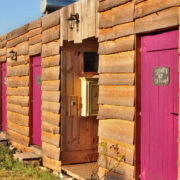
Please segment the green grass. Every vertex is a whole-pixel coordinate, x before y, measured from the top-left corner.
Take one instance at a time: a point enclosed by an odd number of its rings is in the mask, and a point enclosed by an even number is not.
[[[59,180],[59,178],[54,176],[52,173],[41,170],[39,168],[32,165],[26,165],[22,163],[17,160],[14,160],[13,157],[14,151],[12,151],[7,147],[1,146],[0,149],[0,179],[9,180],[21,180],[25,179],[36,180]]]

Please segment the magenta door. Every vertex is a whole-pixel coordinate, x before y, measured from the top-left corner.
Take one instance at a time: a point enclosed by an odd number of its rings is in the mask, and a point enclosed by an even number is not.
[[[7,126],[6,113],[7,113],[6,108],[6,77],[7,69],[6,62],[2,62],[4,63],[1,63],[2,73],[2,77],[1,81],[2,85],[2,92],[1,90],[2,94],[2,130],[5,131],[6,131]]]
[[[141,180],[177,180],[177,167],[178,145],[177,141],[178,137],[178,117],[176,113],[178,113],[178,86],[179,82],[178,77],[178,30],[173,30],[175,31],[171,31],[158,34],[143,36],[141,40],[142,52],[142,84],[141,88],[142,93],[141,98],[141,157]]]
[[[31,91],[32,109],[32,144],[39,145],[40,147],[42,143],[41,142],[41,57],[39,56],[32,58],[32,71],[31,75],[32,75],[31,79],[32,79],[31,87]]]

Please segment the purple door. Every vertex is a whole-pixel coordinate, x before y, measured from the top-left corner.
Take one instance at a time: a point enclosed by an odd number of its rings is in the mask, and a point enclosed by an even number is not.
[[[40,147],[42,143],[41,140],[41,57],[39,56],[32,58],[32,78],[31,89],[32,111],[32,144],[39,145]]]
[[[177,117],[178,109],[178,86],[179,82],[178,75],[178,30],[173,30],[175,31],[171,31],[158,34],[143,36],[141,40],[142,50],[142,84],[141,88],[142,93],[141,98],[141,116],[142,114],[141,121],[141,180],[177,180],[178,168],[177,169],[178,146],[177,139],[178,141],[178,115]]]
[[[1,63],[2,73],[2,77],[1,81],[2,85],[2,92],[1,90],[2,94],[2,130],[5,131],[6,131],[7,126],[6,113],[7,113],[6,108],[6,75],[7,71],[6,62],[2,62],[4,63]]]

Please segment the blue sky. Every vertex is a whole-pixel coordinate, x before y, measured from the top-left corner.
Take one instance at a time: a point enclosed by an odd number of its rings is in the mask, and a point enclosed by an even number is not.
[[[34,20],[38,19],[41,15],[40,8],[40,0],[0,0],[0,35],[2,35],[15,29]]]

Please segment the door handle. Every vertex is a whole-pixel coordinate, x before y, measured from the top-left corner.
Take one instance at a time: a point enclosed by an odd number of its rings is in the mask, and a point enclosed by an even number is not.
[[[177,113],[173,113],[173,112],[171,114],[176,116],[180,115]]]

